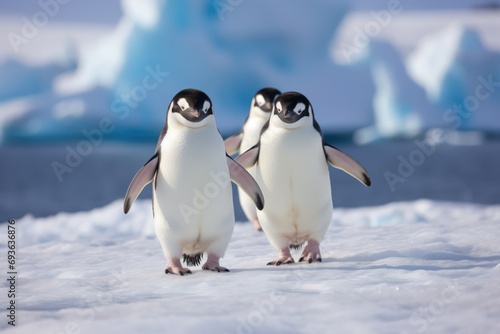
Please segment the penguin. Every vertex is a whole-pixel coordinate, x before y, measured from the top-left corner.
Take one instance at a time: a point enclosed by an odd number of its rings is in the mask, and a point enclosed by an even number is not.
[[[168,262],[164,273],[184,275],[192,272],[181,265],[181,258],[189,266],[200,265],[204,252],[209,255],[201,269],[227,273],[227,268],[220,266],[219,261],[224,255],[234,228],[234,212],[230,179],[245,190],[260,211],[264,205],[264,197],[258,185],[248,172],[225,153],[223,140],[216,126],[211,99],[203,92],[195,89],[185,89],[176,94],[170,103],[166,116],[166,121],[158,140],[155,153],[137,173],[130,184],[124,199],[124,213],[128,212],[136,198],[148,183],[153,182],[153,212],[155,233],[161,245],[164,255]]]
[[[241,131],[237,134],[227,138],[224,142],[227,154],[232,155],[239,152],[241,154],[256,144],[259,140],[260,133],[264,125],[266,124],[270,117],[273,106],[273,101],[281,92],[274,88],[263,88],[256,93],[251,102],[249,114],[243,126]],[[253,202],[242,190],[238,190],[240,204],[247,218],[253,225],[257,231],[263,231],[257,217],[257,211]],[[248,168],[248,171],[254,177],[255,167]]]
[[[368,187],[372,184],[367,170],[352,158],[338,149],[326,143],[323,139],[321,128],[315,119],[313,109],[308,99],[302,94],[295,92],[287,92],[276,97],[271,117],[264,127],[258,143],[235,159],[241,166],[248,168],[255,166],[255,177],[266,199],[266,207],[256,214],[269,241],[279,252],[278,258],[268,263],[268,266],[295,263],[289,248],[299,249],[307,243],[298,262],[321,262],[320,243],[323,239],[331,221],[333,210],[328,164],[349,174]]]

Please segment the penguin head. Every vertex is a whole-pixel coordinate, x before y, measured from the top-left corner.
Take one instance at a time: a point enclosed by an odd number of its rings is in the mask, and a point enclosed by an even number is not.
[[[275,99],[281,93],[278,89],[268,87],[262,89],[257,92],[252,100],[251,108],[250,112],[250,116],[262,117],[268,119],[270,116],[273,109],[273,103]]]
[[[212,120],[213,120],[213,114],[212,103],[207,94],[199,90],[193,89],[185,89],[176,94],[172,100],[170,108],[172,116],[180,123],[186,126],[195,128],[204,126]]]
[[[314,116],[312,107],[308,99],[302,94],[295,92],[287,92],[277,96],[274,102],[273,117],[275,119],[274,123],[281,127],[290,128],[288,129],[298,128],[309,124],[313,124]]]

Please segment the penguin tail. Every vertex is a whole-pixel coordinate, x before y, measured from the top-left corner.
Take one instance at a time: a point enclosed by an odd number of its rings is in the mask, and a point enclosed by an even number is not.
[[[289,248],[295,250],[300,250],[303,246],[305,242],[303,242],[299,244],[291,244],[290,243]]]
[[[183,254],[183,262],[187,264],[188,267],[196,266],[200,265],[203,258],[203,252],[192,255],[190,254]]]

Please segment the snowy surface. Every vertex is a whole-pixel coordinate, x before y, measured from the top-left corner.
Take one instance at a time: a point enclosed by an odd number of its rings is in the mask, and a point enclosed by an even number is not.
[[[331,332],[333,327],[336,333],[497,333],[500,329],[500,243],[500,206],[479,206],[422,200],[390,204],[385,206],[334,210],[333,222],[322,245],[323,263],[267,267],[266,262],[277,256],[263,234],[254,231],[249,223],[236,224],[232,240],[222,263],[232,271],[226,274],[205,272],[196,267],[191,275],[183,277],[163,274],[165,262],[153,231],[150,200],[136,202],[129,215],[122,215],[120,201],[92,211],[36,219],[30,216],[17,220],[18,255],[18,324],[8,333],[166,333],[195,332],[212,333]],[[0,245],[5,253],[6,240],[2,238]],[[5,320],[0,323],[0,329],[8,329]],[[6,294],[4,281],[1,294]]]

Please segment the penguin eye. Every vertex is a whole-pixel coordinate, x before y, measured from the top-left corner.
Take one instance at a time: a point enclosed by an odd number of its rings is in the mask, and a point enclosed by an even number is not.
[[[294,109],[294,112],[299,115],[305,110],[305,105],[302,103],[298,103]]]
[[[183,111],[189,107],[189,105],[185,98],[181,98],[177,103],[181,109]]]
[[[276,108],[278,113],[281,113],[282,111],[282,106],[280,102],[278,101],[276,104]]]
[[[205,114],[207,113],[211,105],[209,101],[205,101],[203,107],[203,109],[202,109]]]

